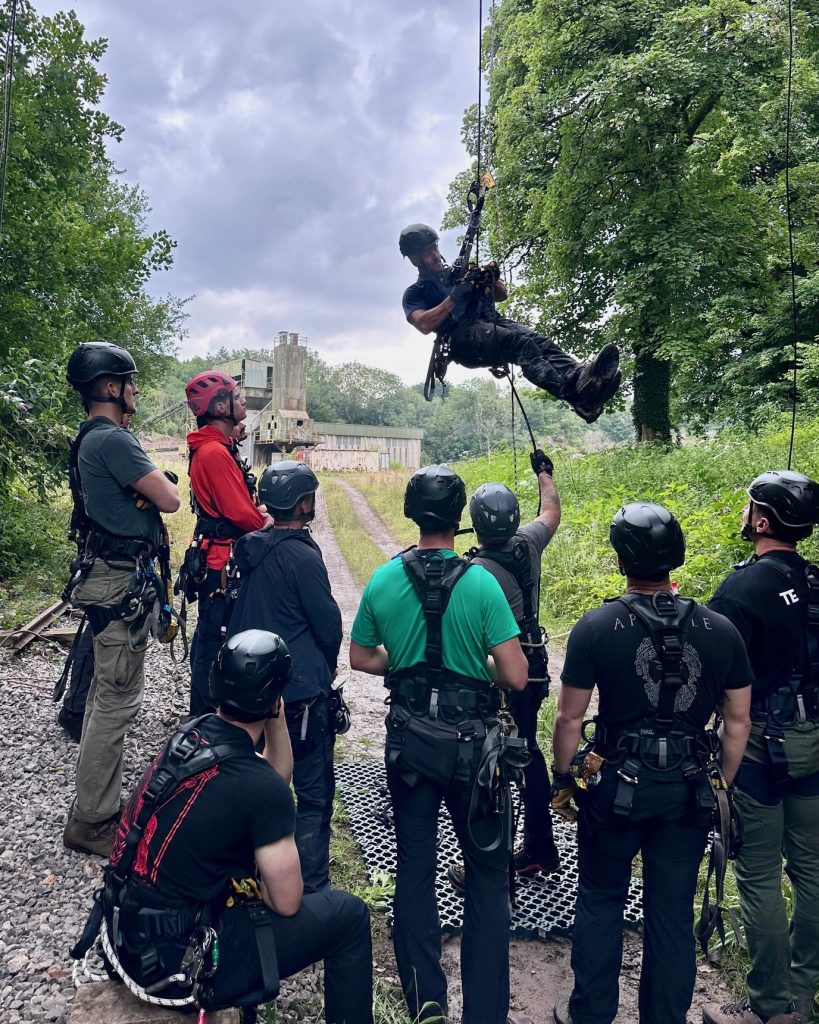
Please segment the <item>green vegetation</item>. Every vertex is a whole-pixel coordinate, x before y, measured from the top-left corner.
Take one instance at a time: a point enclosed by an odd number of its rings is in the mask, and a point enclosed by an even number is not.
[[[369,537],[354,511],[347,493],[330,478],[322,475],[321,482],[331,525],[342,553],[350,568],[356,582],[361,588],[365,585],[374,571],[387,560],[385,554]]]
[[[490,255],[514,267],[516,282],[508,315],[530,321],[573,351],[590,352],[609,340],[621,344],[634,384],[633,416],[638,439],[669,441],[677,424],[727,418],[756,423],[788,403],[793,339],[809,349],[819,331],[819,27],[815,5],[802,0],[793,3],[795,47],[790,150],[785,150],[789,18],[780,0],[682,0],[668,5],[636,0],[602,0],[590,6],[577,0],[505,0],[485,36],[493,132],[484,132],[483,166],[492,166],[501,187],[492,193],[484,223]],[[792,338],[785,163],[789,163],[797,282],[796,339]],[[464,197],[474,166],[452,183],[447,227],[464,220]],[[465,116],[463,138],[476,156],[475,108]]]
[[[395,540],[403,547],[409,546],[417,540],[417,529],[414,524],[403,516],[403,496],[410,473],[405,467],[394,471],[374,473],[348,473],[344,478],[365,496],[369,504],[377,513],[388,528]]]

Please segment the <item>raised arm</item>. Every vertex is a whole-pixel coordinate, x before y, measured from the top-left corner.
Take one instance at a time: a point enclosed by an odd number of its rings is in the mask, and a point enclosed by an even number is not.
[[[533,470],[537,476],[540,496],[540,513],[535,521],[540,522],[549,528],[551,537],[557,531],[561,518],[561,505],[559,496],[552,477],[554,467],[551,459],[540,449],[536,449],[530,457]]]

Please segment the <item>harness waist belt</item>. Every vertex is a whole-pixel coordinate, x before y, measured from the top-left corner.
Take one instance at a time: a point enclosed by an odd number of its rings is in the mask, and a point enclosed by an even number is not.
[[[805,686],[801,681],[794,680],[793,684],[782,687],[759,701],[752,701],[751,716],[753,721],[784,727],[789,727],[797,723],[814,722],[819,721],[819,687],[812,685]]]
[[[500,708],[500,700],[495,688],[475,680],[449,673],[443,673],[439,684],[425,677],[411,676],[400,677],[390,676],[385,681],[385,686],[390,690],[392,698],[408,705],[417,713],[429,713],[433,718],[438,707],[486,713],[493,713]]]
[[[157,550],[151,543],[144,539],[119,537],[94,527],[88,535],[88,543],[89,549],[98,555],[105,557],[119,556],[131,559],[145,554],[152,558],[157,554]]]
[[[614,766],[636,758],[645,767],[661,771],[670,770],[676,767],[685,767],[693,762],[699,768],[705,767],[711,756],[712,750],[705,732],[682,732],[674,731],[666,733],[649,728],[635,729],[611,729],[597,723],[594,748],[610,764]]]

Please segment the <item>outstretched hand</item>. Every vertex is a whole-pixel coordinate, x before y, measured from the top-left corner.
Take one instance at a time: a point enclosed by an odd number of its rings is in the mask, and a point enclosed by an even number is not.
[[[554,468],[552,460],[539,448],[530,454],[530,460],[533,471],[537,476],[544,471],[547,475],[552,476]]]

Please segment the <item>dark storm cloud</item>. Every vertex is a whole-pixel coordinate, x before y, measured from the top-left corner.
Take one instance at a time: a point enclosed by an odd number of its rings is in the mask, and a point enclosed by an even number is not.
[[[388,348],[393,369],[415,379],[422,375],[419,338],[403,321],[398,299],[412,272],[397,254],[397,233],[404,222],[421,219],[440,223],[449,180],[467,162],[459,137],[463,109],[477,93],[477,5],[465,0],[305,0],[301,4],[203,0],[147,1],[79,0],[74,7],[90,36],[107,36],[110,46],[102,65],[110,80],[103,108],[126,127],[125,141],[111,153],[129,181],[139,182],[152,202],[151,227],[165,226],[178,241],[175,269],[151,283],[157,293],[193,294],[188,352],[223,343],[264,344],[279,329],[301,330],[326,356],[383,363]],[[58,8],[52,1],[38,6],[42,14]]]

